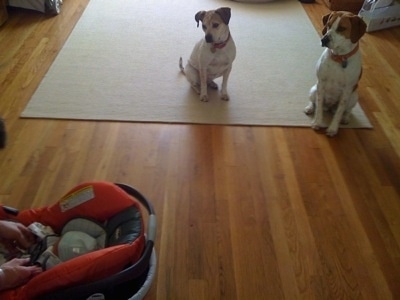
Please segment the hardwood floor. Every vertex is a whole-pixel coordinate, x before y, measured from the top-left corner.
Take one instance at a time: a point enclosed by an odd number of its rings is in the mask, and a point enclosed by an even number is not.
[[[128,183],[135,186],[151,200],[157,212],[159,225],[157,238],[158,272],[147,299],[400,299],[400,59],[400,27],[364,35],[361,42],[364,64],[363,77],[359,86],[361,104],[374,126],[372,130],[342,129],[337,137],[329,138],[308,128],[180,125],[19,119],[19,116],[90,0],[64,1],[61,16],[48,17],[38,13],[16,9],[9,9],[9,19],[0,29],[0,115],[5,119],[8,130],[8,145],[0,154],[0,202],[22,209],[47,205],[56,201],[73,186],[85,180],[103,180]],[[317,4],[303,5],[317,30],[321,29],[321,17],[329,10],[318,0]]]

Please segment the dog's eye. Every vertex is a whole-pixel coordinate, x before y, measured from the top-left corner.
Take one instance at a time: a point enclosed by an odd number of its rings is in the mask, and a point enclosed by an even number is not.
[[[204,25],[202,25],[203,30],[206,30],[208,28]]]
[[[213,23],[213,28],[218,28],[219,27],[219,23]]]
[[[346,30],[346,28],[342,26],[339,26],[337,29],[338,32],[342,32]]]

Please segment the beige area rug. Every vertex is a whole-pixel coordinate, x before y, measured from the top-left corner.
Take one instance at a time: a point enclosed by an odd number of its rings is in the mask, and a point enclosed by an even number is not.
[[[23,113],[22,117],[37,118],[181,123],[296,126],[309,126],[311,120],[302,112],[308,101],[308,91],[315,81],[315,68],[316,62],[323,50],[320,45],[319,37],[298,0],[280,0],[264,4],[246,4],[223,0],[114,0],[91,0],[87,8]],[[207,103],[201,102],[177,67],[180,55],[187,60],[195,43],[204,36],[201,27],[197,28],[193,15],[200,10],[214,9],[222,6],[230,6],[232,10],[230,28],[237,47],[237,55],[228,85],[231,100],[227,102],[220,100],[217,91],[210,91],[211,100]],[[372,127],[362,111],[357,106],[350,127]]]

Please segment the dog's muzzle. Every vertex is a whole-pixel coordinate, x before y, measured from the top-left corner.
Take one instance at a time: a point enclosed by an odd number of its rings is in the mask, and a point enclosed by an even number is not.
[[[210,34],[206,34],[205,39],[207,43],[212,43],[213,41],[213,36]]]
[[[328,35],[324,35],[321,40],[321,46],[324,47],[328,47],[328,45],[330,41],[330,39]]]

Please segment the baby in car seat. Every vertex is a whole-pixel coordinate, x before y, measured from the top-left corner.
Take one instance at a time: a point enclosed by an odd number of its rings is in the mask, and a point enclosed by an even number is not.
[[[14,256],[25,257],[29,257],[32,265],[37,265],[41,266],[43,270],[47,270],[59,264],[68,260],[93,251],[104,248],[106,233],[102,226],[90,220],[82,218],[76,218],[65,225],[60,235],[56,234],[51,227],[35,222],[27,227],[34,233],[37,238],[37,242],[27,251],[20,251],[19,255],[11,254]],[[8,260],[10,255],[5,253],[4,251],[0,251],[2,255],[2,260]]]

